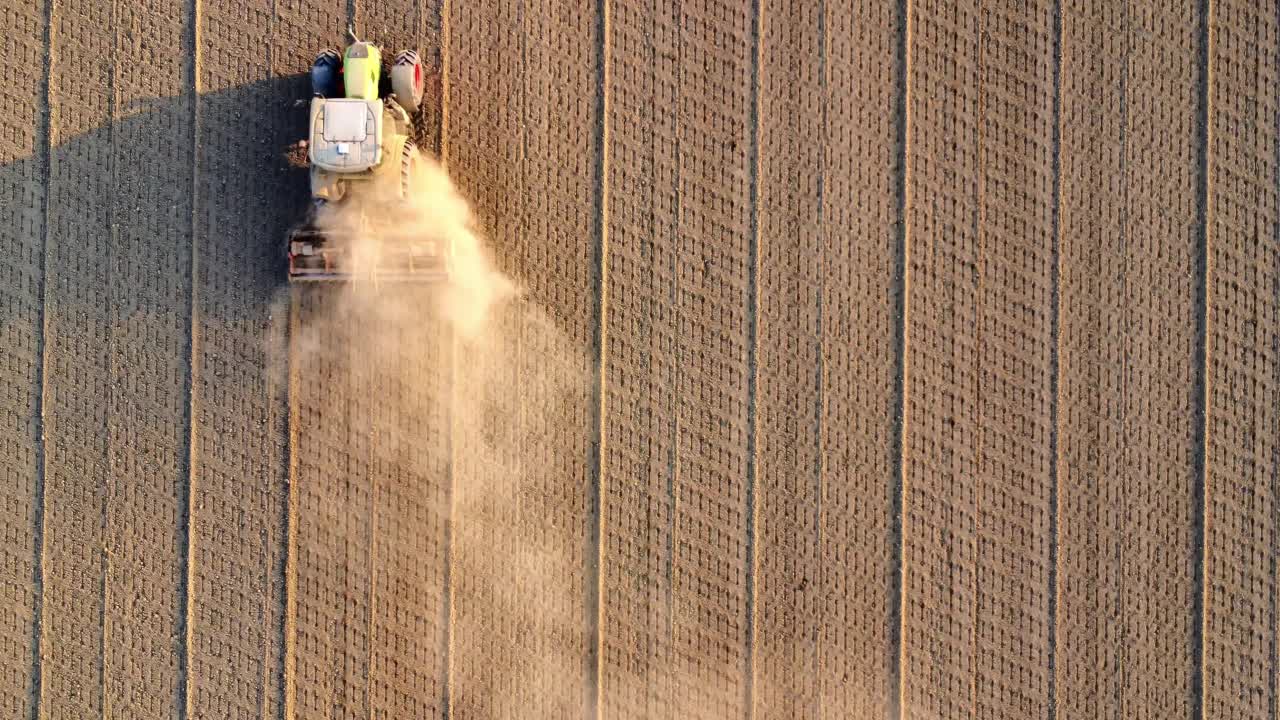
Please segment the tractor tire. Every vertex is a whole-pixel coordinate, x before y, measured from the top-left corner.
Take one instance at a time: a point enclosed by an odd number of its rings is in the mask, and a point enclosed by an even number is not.
[[[416,144],[410,140],[403,145],[401,162],[400,197],[403,204],[410,205],[413,199],[413,184],[416,167],[419,160]]]
[[[394,59],[390,72],[392,91],[397,102],[410,116],[414,115],[419,109],[425,91],[425,73],[419,56],[416,51],[409,50],[399,53]]]
[[[342,93],[341,75],[340,73],[342,61],[338,53],[330,48],[320,52],[313,62],[310,73],[312,94],[322,98],[330,98],[341,97]]]

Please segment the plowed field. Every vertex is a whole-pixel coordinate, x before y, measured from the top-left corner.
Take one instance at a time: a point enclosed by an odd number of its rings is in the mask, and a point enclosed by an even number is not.
[[[0,0],[0,714],[3,718],[912,718],[1280,719],[1280,4],[1253,0],[591,0]],[[415,47],[434,70],[416,140],[454,182],[496,271],[518,291],[490,305],[430,288],[290,288],[284,280],[283,237],[306,207],[306,173],[287,164],[286,147],[305,136],[308,64],[320,48],[342,48],[348,22],[389,54]]]

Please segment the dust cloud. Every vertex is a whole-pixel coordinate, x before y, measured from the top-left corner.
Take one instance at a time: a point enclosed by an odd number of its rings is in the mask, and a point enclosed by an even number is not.
[[[429,243],[452,257],[451,276],[431,310],[465,338],[474,339],[480,334],[497,305],[517,299],[520,294],[513,280],[498,270],[483,243],[470,206],[439,161],[417,152],[412,167],[411,194],[401,202],[385,207],[369,192],[356,185],[345,202],[326,205],[317,213],[316,225],[325,230],[350,232],[356,239],[352,246],[352,260],[355,276],[352,288],[365,305],[363,309],[374,314],[395,313],[403,309],[395,301],[401,296],[392,288],[383,288],[368,271],[375,266],[394,266],[392,255],[398,242]],[[362,218],[368,221],[368,232],[360,232]]]
[[[357,274],[351,283],[298,291],[294,302],[305,305],[292,329],[290,360],[295,376],[310,372],[350,381],[349,392],[397,407],[395,421],[375,432],[373,443],[388,444],[397,464],[420,463],[421,467],[399,468],[433,488],[435,523],[450,527],[451,703],[456,713],[488,717],[566,717],[580,707],[588,637],[585,628],[586,499],[590,492],[591,412],[595,374],[591,349],[571,340],[557,325],[554,318],[498,266],[467,201],[439,162],[422,155],[414,168],[413,197],[394,219],[390,233],[370,232],[360,237],[356,251]],[[435,285],[377,283],[362,271],[380,262],[405,238],[453,248],[451,282]],[[324,209],[316,224],[333,229],[356,223],[359,213],[379,212],[357,195],[333,209]],[[318,479],[314,487],[340,488],[368,481],[364,477]],[[337,425],[342,419],[304,414],[304,422]],[[374,501],[378,514],[401,513],[393,504]],[[380,517],[371,526],[386,527],[412,520]],[[433,449],[427,452],[403,451],[413,443]],[[301,392],[324,392],[320,386],[297,386]],[[325,413],[343,413],[343,406],[329,404]],[[348,416],[352,428],[366,419]],[[363,512],[360,507],[345,507],[341,513]],[[448,454],[446,463],[429,455]],[[439,553],[420,562],[438,562]]]

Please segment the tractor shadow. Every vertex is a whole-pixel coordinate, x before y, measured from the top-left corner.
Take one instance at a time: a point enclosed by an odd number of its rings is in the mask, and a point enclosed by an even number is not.
[[[116,118],[80,133],[67,128],[86,115],[72,107],[55,107],[48,159],[39,154],[0,165],[0,196],[13,200],[0,209],[0,248],[18,263],[7,263],[4,280],[12,301],[0,303],[0,322],[21,323],[36,320],[42,306],[70,327],[95,320],[153,322],[162,333],[190,323],[193,291],[200,320],[233,325],[258,319],[285,281],[284,237],[289,227],[300,219],[307,203],[307,173],[288,164],[288,146],[304,136],[306,120],[307,77],[297,74],[200,95],[197,103],[183,96],[124,103],[114,109]]]
[[[287,293],[285,239],[289,229],[304,219],[309,204],[308,171],[290,160],[300,153],[291,147],[305,138],[310,89],[308,73],[302,72],[198,95],[154,98],[93,109],[116,117],[83,130],[75,126],[93,124],[93,113],[55,96],[50,149],[0,164],[0,247],[7,261],[0,263],[0,324],[32,343],[39,337],[42,311],[53,314],[54,330],[96,322],[139,322],[167,335],[190,324],[193,307],[200,323],[231,326],[260,325]],[[414,139],[429,154],[439,147],[438,110],[430,93],[417,119]],[[46,132],[46,125],[38,119],[36,135]]]
[[[0,164],[0,340],[11,350],[13,373],[36,373],[45,349],[101,355],[112,338],[122,338],[126,347],[143,338],[148,355],[173,372],[190,359],[193,329],[216,344],[262,364],[259,368],[240,366],[259,378],[287,370],[290,286],[286,277],[285,239],[289,230],[305,219],[309,203],[308,170],[291,162],[291,147],[306,137],[309,73],[300,72],[198,95],[154,98],[97,109],[116,118],[77,132],[76,123],[91,125],[92,113],[55,99],[50,150]],[[594,355],[595,347],[563,348],[568,338],[579,334],[556,298],[530,293],[498,319],[510,326],[520,314],[532,318],[525,332],[556,339],[556,354]],[[524,268],[488,232],[506,211],[500,202],[473,207],[477,229],[489,255],[521,285]],[[432,157],[440,147],[440,96],[437,78],[433,79],[417,119],[415,141]],[[478,177],[456,178],[460,192],[481,181],[487,196],[507,197],[507,177],[489,178],[481,171]],[[437,298],[433,291],[413,290],[407,317]],[[304,296],[328,292],[317,288],[302,290]],[[589,356],[575,364],[594,368]]]

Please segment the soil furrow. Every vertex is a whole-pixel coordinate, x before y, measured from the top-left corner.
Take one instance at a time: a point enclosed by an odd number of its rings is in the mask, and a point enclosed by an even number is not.
[[[896,485],[894,408],[897,402],[898,175],[897,120],[882,111],[900,94],[900,66],[885,64],[876,78],[858,78],[865,57],[896,52],[900,19],[894,8],[830,1],[823,7],[782,5],[765,12],[762,62],[759,419],[759,612],[756,716],[761,717],[887,717],[898,686],[890,681],[893,654],[885,651],[894,599],[887,584],[873,581],[892,576],[896,549],[889,500]],[[868,133],[861,147],[847,141],[856,132]],[[879,497],[885,502],[868,504],[856,499]],[[863,587],[857,594],[842,592],[841,587]],[[855,96],[856,77],[864,89]]]
[[[1052,149],[1051,171],[1052,175],[1052,227],[1050,280],[1052,284],[1050,318],[1051,353],[1049,377],[1052,408],[1049,443],[1049,513],[1048,607],[1047,611],[1048,637],[1047,679],[1048,691],[1047,720],[1057,720],[1057,649],[1058,627],[1057,612],[1059,592],[1058,580],[1059,564],[1059,509],[1061,490],[1059,476],[1061,460],[1059,441],[1061,423],[1061,378],[1060,333],[1062,313],[1061,308],[1061,148],[1062,114],[1061,110],[1062,30],[1062,0],[1054,0],[1052,10],[1052,43],[1054,55],[1052,73],[1053,94],[1051,119]]]
[[[196,421],[198,409],[196,387],[199,382],[197,358],[200,352],[198,281],[200,270],[200,232],[199,177],[200,105],[202,0],[187,0],[183,45],[184,61],[184,93],[189,116],[187,125],[190,145],[190,214],[187,227],[190,245],[188,275],[190,279],[187,313],[188,320],[187,372],[184,393],[186,400],[186,481],[182,501],[185,512],[185,524],[183,529],[184,571],[181,583],[183,645],[181,659],[182,674],[180,687],[181,717],[190,718],[194,715],[193,672],[192,660],[195,619],[195,601],[193,597],[197,563],[195,555],[196,539],[194,528],[197,514],[193,503],[198,495],[195,488],[198,456]]]
[[[1204,717],[1274,718],[1276,704],[1277,588],[1276,563],[1280,548],[1275,519],[1280,510],[1276,479],[1280,474],[1280,353],[1280,296],[1275,292],[1280,273],[1280,251],[1273,241],[1280,229],[1277,213],[1277,157],[1280,152],[1275,121],[1279,106],[1276,47],[1258,44],[1253,38],[1276,38],[1278,30],[1277,4],[1221,0],[1211,4],[1209,62],[1206,223],[1207,247],[1205,368],[1204,605],[1203,665]],[[1237,28],[1253,28],[1245,35]]]
[[[1193,323],[1195,336],[1195,393],[1192,410],[1196,425],[1192,454],[1193,475],[1188,549],[1192,556],[1191,582],[1196,591],[1192,593],[1190,612],[1192,616],[1189,651],[1192,657],[1190,714],[1194,718],[1204,718],[1204,638],[1205,626],[1204,605],[1209,589],[1205,583],[1206,547],[1205,543],[1207,503],[1206,488],[1206,448],[1208,440],[1208,358],[1207,354],[1208,276],[1212,268],[1212,247],[1206,226],[1212,221],[1208,196],[1213,190],[1213,181],[1208,172],[1208,154],[1212,135],[1208,119],[1213,112],[1212,83],[1215,75],[1209,59],[1213,42],[1209,29],[1210,0],[1199,0],[1196,15],[1196,37],[1197,95],[1195,104],[1196,224],[1195,310]]]
[[[1198,505],[1195,451],[1199,437],[1196,323],[1200,228],[1197,108],[1200,103],[1200,21],[1195,7],[1138,2],[1125,6],[1081,1],[1063,3],[1060,292],[1059,522],[1056,691],[1058,718],[1187,716],[1193,711],[1196,661],[1192,647],[1198,550],[1192,546],[1193,519]]]
[[[927,2],[912,6],[911,60],[910,201],[908,206],[910,334],[904,513],[904,713],[1001,717],[1043,716],[1048,706],[1051,456],[1047,449],[1053,432],[1051,255],[1053,227],[1052,126],[1054,47],[1052,2],[960,4],[955,8]]]
[[[108,350],[112,307],[109,301],[112,181],[115,33],[87,33],[80,24],[113,27],[111,5],[61,4],[52,14],[49,83],[48,235],[44,292],[45,356],[45,396],[42,410],[45,458],[45,490],[40,717],[58,717],[74,713],[103,714],[103,642],[105,530],[109,453],[107,405],[113,383]]]
[[[758,663],[757,658],[757,643],[759,596],[759,564],[757,553],[760,542],[759,459],[760,420],[759,415],[761,278],[761,194],[763,161],[761,147],[764,57],[767,45],[764,30],[766,20],[764,4],[761,0],[751,2],[750,103],[748,160],[750,164],[749,197],[748,302],[746,310],[748,331],[747,379],[745,497],[746,508],[744,549],[746,558],[745,587],[745,629],[742,701],[743,717],[752,720],[756,715]],[[819,17],[818,28],[821,62],[825,62],[824,18]],[[818,167],[818,194],[821,198],[822,168]],[[821,403],[819,391],[815,404],[820,419]],[[825,1],[818,12],[825,15]],[[821,202],[819,198],[816,211],[821,214]],[[819,320],[818,335],[822,331]]]
[[[308,96],[304,73],[314,52],[312,40],[296,48],[280,37],[311,38],[314,31],[296,32],[313,14],[303,4],[253,0],[240,4],[201,3],[197,35],[200,44],[198,78],[196,262],[194,381],[191,596],[189,705],[192,717],[280,717],[285,713],[286,558],[289,509],[290,479],[289,364],[289,296],[282,279],[284,234],[304,207],[306,174],[288,170],[283,155],[288,144],[303,136],[305,108],[293,105]]]
[[[903,681],[905,599],[904,590],[906,540],[903,531],[906,490],[906,412],[909,346],[909,268],[910,236],[906,215],[911,189],[911,101],[910,94],[912,25],[909,0],[900,0],[894,18],[896,33],[894,40],[894,143],[895,147],[894,212],[896,251],[892,290],[894,297],[893,317],[897,320],[893,349],[894,384],[892,398],[893,433],[889,447],[892,469],[887,502],[889,507],[890,563],[886,654],[888,671],[885,716],[888,720],[901,720],[904,716],[903,699],[905,688]]]
[[[0,662],[0,694],[11,717],[35,718],[44,688],[41,649],[46,642],[43,620],[47,579],[48,435],[44,414],[48,403],[49,352],[46,298],[48,267],[51,258],[48,187],[52,171],[53,128],[49,111],[51,99],[55,9],[50,1],[0,3],[0,15],[7,30],[0,42],[6,56],[30,58],[30,62],[9,64],[0,83],[0,101],[3,107],[3,131],[0,135],[0,365],[4,370],[0,380],[0,484],[0,534],[0,602],[5,609],[0,627],[0,641],[7,650]]]
[[[275,707],[268,707],[262,714],[262,718],[275,717],[281,720],[292,720],[297,717],[297,614],[299,602],[298,569],[298,534],[300,498],[298,483],[300,468],[299,454],[301,440],[298,432],[301,422],[300,408],[297,400],[303,379],[298,364],[291,359],[300,354],[300,291],[290,288],[288,304],[287,344],[289,361],[287,373],[286,394],[288,406],[287,486],[285,505],[282,509],[282,519],[285,526],[285,544],[283,560],[283,617],[280,623],[280,661],[276,667],[281,682],[265,698],[275,701]]]
[[[606,384],[609,370],[609,339],[607,319],[610,311],[610,179],[612,170],[611,142],[612,114],[611,103],[613,78],[611,36],[611,12],[609,0],[598,0],[595,6],[598,22],[596,32],[598,67],[596,106],[597,153],[599,160],[595,182],[598,213],[595,230],[598,241],[596,264],[597,295],[595,345],[597,356],[595,387],[595,451],[588,521],[587,569],[584,578],[587,595],[585,625],[590,644],[586,654],[588,680],[585,717],[589,720],[602,720],[604,684],[604,566],[606,529],[603,502],[605,494],[605,460],[608,450],[607,442],[608,412]]]

